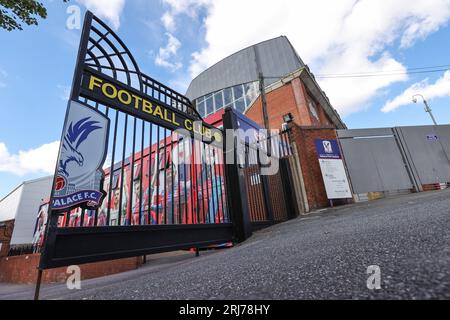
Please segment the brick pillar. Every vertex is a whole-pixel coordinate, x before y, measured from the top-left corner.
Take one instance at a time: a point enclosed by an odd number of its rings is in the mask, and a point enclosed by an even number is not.
[[[299,78],[294,78],[291,82],[292,89],[294,93],[295,100],[297,107],[297,113],[294,117],[294,121],[299,125],[304,126],[310,126],[313,124],[309,110],[307,97],[306,90],[302,82]]]
[[[315,145],[315,139],[337,139],[336,131],[333,126],[323,126],[319,127],[305,126],[299,126],[294,123],[291,124],[292,136],[292,142],[296,144],[300,160],[308,203],[311,209],[317,209],[330,206],[326,193],[325,187],[322,176],[319,163]]]

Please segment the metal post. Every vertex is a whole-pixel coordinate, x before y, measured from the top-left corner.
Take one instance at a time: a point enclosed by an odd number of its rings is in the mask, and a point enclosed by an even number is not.
[[[259,72],[259,88],[261,96],[262,108],[263,117],[264,125],[265,129],[269,130],[269,121],[267,109],[267,103],[265,90],[264,81],[264,77],[262,72]]]
[[[293,177],[289,161],[286,157],[285,159],[280,159],[280,174],[283,182],[283,186],[284,198],[286,202],[286,209],[288,210],[287,215],[288,219],[292,219],[298,216],[299,209],[295,197],[295,187],[292,179]]]
[[[428,103],[424,98],[425,110],[428,114],[429,113],[430,116],[434,124],[434,125],[438,125],[432,113],[432,109],[429,107]]]
[[[59,156],[61,153],[62,147],[62,143],[60,143],[57,162],[55,168],[51,187],[48,212],[47,215],[47,222],[44,233],[44,242],[39,261],[38,283],[36,289],[35,297],[39,295],[40,283],[40,278],[42,275],[42,271],[45,267],[48,251],[47,246],[48,242],[54,240],[53,234],[49,236],[52,227],[57,227],[58,221],[58,216],[53,211],[53,206],[52,202],[54,194],[54,189],[58,170]],[[90,11],[87,11],[78,52],[78,57],[71,89],[71,99],[74,100],[78,99],[82,74],[82,70],[89,40],[89,34],[91,27],[93,15]],[[67,107],[64,124],[67,122],[68,113],[68,109]],[[63,141],[64,127],[62,130],[60,141]],[[71,104],[69,100],[68,105]],[[68,214],[70,218],[70,211]]]
[[[425,98],[422,94],[415,94],[412,98],[413,103],[417,103],[418,101],[416,97],[421,97],[424,103],[425,107],[425,112],[429,113],[430,116],[432,120],[434,125],[437,126],[437,123],[432,113],[432,110],[428,104],[428,103]]]
[[[227,197],[232,218],[233,228],[233,236],[237,242],[242,242],[249,238],[252,234],[252,230],[248,205],[247,190],[246,191],[244,170],[240,168],[237,160],[236,149],[236,138],[235,137],[232,145],[224,144],[224,155],[231,151],[234,155],[234,159],[233,163],[225,163],[225,172],[227,191]],[[223,122],[226,135],[228,130],[229,129],[233,130],[238,128],[236,116],[231,108],[227,107],[223,116]],[[226,142],[229,139],[225,139]]]
[[[263,116],[264,126],[267,131],[267,152],[268,156],[271,156],[271,151],[272,147],[271,142],[271,135],[269,131],[270,126],[267,108],[267,103],[265,90],[264,81],[264,77],[262,72],[259,72],[259,87],[261,98],[262,110]]]
[[[42,269],[38,269],[38,274],[35,289],[34,299],[35,301],[39,300],[39,298],[41,283],[43,270]]]

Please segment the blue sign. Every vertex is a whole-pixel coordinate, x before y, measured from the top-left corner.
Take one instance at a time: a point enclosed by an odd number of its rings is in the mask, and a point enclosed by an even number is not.
[[[66,209],[84,204],[85,202],[90,207],[95,207],[99,205],[102,199],[103,193],[96,190],[87,190],[78,192],[65,196],[58,197],[54,197],[52,202],[53,204],[53,208],[56,210],[62,209]]]
[[[316,149],[318,156],[319,159],[341,159],[341,155],[339,147],[337,140],[330,139],[326,140],[320,139],[316,139],[315,141]]]
[[[103,166],[106,156],[108,140],[109,126],[109,119],[99,112],[89,106],[72,101],[69,106],[66,121],[64,127],[64,132],[58,159],[58,166],[54,189],[54,194],[52,200],[52,209],[57,211],[68,210],[78,207],[84,207],[88,209],[95,209],[99,207],[106,193],[102,190],[104,175]]]
[[[238,132],[245,134],[239,138],[244,142],[244,141],[250,144],[253,144],[257,142],[264,142],[266,137],[265,131],[261,131],[262,129],[258,124],[244,115],[238,112],[233,111],[236,115],[238,124],[238,128],[244,132]]]

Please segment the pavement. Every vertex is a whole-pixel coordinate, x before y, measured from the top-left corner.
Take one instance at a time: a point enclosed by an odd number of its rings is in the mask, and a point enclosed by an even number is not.
[[[203,252],[196,258],[193,253],[181,252],[151,258],[147,265],[137,270],[117,275],[83,281],[81,290],[70,291],[63,285],[43,285],[41,298],[46,299],[249,299],[450,299],[450,189],[442,191],[414,194],[329,209],[290,221],[259,231],[244,243],[233,248]],[[30,299],[32,295],[32,286],[0,285],[0,299]],[[379,265],[381,273],[381,289],[368,289],[367,283],[369,276],[366,268]]]

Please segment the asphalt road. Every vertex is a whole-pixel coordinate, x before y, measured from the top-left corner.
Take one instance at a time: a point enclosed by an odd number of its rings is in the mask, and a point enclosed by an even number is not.
[[[44,292],[44,298],[73,299],[450,299],[450,189],[439,192],[416,194],[329,210],[268,228],[255,234],[250,240],[234,248],[203,254],[198,258],[191,257],[161,265],[157,268],[147,267],[135,272],[101,280],[92,280],[80,291]],[[381,271],[381,290],[371,290],[367,289],[367,268],[371,265],[378,265]]]

